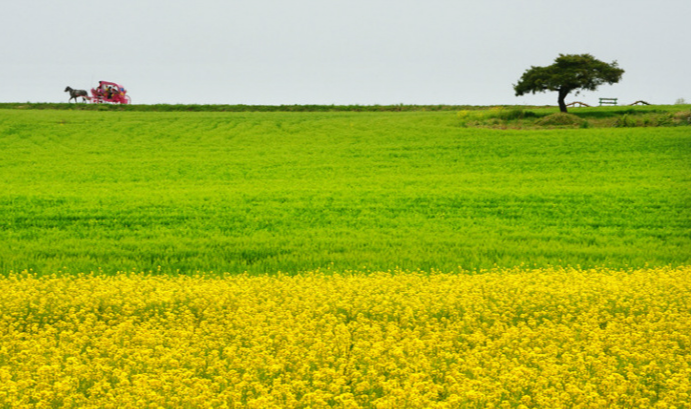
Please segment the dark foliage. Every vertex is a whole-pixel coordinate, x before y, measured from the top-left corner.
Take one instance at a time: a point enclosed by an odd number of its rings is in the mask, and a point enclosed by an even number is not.
[[[591,54],[571,55],[560,54],[552,65],[545,67],[532,67],[524,72],[518,83],[513,86],[517,97],[529,93],[552,91],[558,92],[558,101],[561,112],[567,112],[565,101],[566,96],[573,91],[587,90],[592,91],[604,83],[612,84],[619,82],[625,70],[619,68],[616,61],[609,64],[596,59]]]

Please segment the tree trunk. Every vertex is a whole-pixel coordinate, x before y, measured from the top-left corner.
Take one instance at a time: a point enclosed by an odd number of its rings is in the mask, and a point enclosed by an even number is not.
[[[560,110],[560,112],[565,113],[567,113],[567,107],[565,101],[566,96],[568,95],[569,91],[568,89],[563,89],[563,88],[559,90],[558,102]]]

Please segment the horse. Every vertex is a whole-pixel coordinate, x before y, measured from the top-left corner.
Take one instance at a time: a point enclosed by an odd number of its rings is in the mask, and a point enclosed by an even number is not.
[[[83,90],[78,90],[70,88],[72,87],[67,86],[64,92],[69,92],[70,96],[70,98],[68,102],[71,102],[73,98],[77,103],[80,96],[85,103],[88,99],[88,95],[87,91]]]

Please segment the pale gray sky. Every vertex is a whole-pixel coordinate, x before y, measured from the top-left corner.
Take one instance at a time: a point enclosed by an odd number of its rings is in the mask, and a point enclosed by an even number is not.
[[[657,104],[673,104],[679,97],[691,101],[691,0],[582,0],[578,1],[536,0],[188,0],[5,0],[0,8],[0,102],[67,102],[66,86],[87,89],[104,79],[125,85],[134,103],[263,104],[456,104],[484,105],[507,104],[557,104],[553,93],[515,97],[512,86],[531,65],[550,65],[559,54],[589,53],[606,62],[616,61],[626,71],[620,83],[566,99],[596,104],[598,97],[619,97],[622,104],[642,100]]]

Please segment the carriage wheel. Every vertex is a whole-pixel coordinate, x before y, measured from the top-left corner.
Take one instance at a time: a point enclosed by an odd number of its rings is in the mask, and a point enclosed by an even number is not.
[[[129,95],[125,95],[126,104],[132,104],[132,100],[130,96]]]

